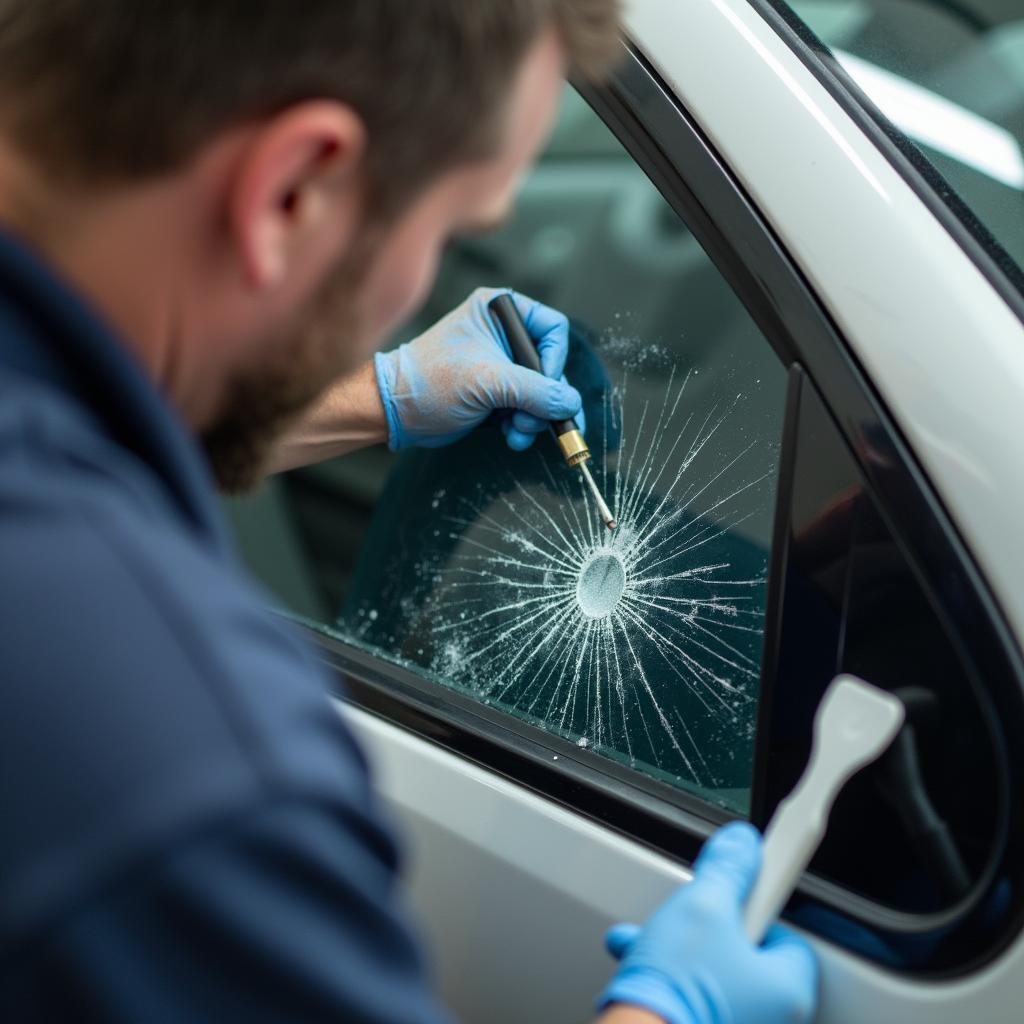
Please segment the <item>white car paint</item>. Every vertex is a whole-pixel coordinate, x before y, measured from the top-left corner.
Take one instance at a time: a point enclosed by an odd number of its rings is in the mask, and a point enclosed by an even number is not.
[[[614,964],[603,948],[603,933],[611,923],[644,919],[677,885],[691,877],[682,867],[527,790],[363,711],[345,705],[344,713],[370,755],[377,789],[398,815],[411,855],[409,887],[446,1002],[466,1024],[581,1024],[592,1017],[594,1000],[611,975]],[[552,949],[562,952],[552,963]],[[546,901],[547,913],[537,915]]]

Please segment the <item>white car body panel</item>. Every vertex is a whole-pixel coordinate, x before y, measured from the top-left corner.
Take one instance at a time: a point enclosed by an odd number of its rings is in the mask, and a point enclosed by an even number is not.
[[[576,1023],[591,1019],[595,998],[611,976],[613,963],[603,947],[603,931],[619,920],[643,920],[678,883],[691,877],[682,867],[523,788],[365,712],[345,706],[345,714],[371,758],[377,788],[398,815],[409,851],[409,888],[445,1000],[466,1024]],[[438,816],[438,793],[444,793],[444,818]],[[561,951],[553,965],[552,949]]]

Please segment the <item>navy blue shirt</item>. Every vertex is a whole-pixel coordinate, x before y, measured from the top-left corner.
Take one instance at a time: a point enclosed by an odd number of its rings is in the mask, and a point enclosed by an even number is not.
[[[3,1021],[223,1022],[322,1021],[380,1024],[435,1024],[445,1018],[432,999],[397,891],[397,848],[372,792],[364,758],[326,695],[326,679],[301,637],[274,615],[236,567],[207,466],[197,446],[125,346],[28,249],[0,232],[0,1012]]]

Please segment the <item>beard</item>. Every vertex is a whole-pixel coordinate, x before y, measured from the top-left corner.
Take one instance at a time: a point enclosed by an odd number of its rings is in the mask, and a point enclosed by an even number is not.
[[[201,433],[200,440],[220,490],[231,495],[251,491],[262,481],[271,454],[280,438],[339,377],[355,369],[361,364],[359,340],[361,333],[357,299],[359,288],[369,268],[371,246],[364,244],[332,270],[287,330],[274,333],[287,336],[288,342],[260,346],[264,351],[271,347],[274,354],[257,365],[240,370],[230,382],[220,411],[210,426]]]

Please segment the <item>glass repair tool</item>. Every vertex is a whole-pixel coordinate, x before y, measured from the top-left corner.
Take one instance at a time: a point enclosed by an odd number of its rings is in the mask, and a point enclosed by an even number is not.
[[[592,457],[583,435],[574,419],[551,422],[550,428],[568,466],[578,468],[592,495],[603,523],[610,530],[616,529],[616,521],[595,482],[587,464]],[[489,303],[490,310],[502,328],[513,355],[515,362],[538,373],[542,372],[539,356],[533,341],[511,296],[504,292]]]
[[[812,750],[808,766],[794,790],[778,806],[765,832],[761,872],[745,907],[744,926],[750,941],[760,945],[768,928],[782,910],[822,840],[834,800],[848,779],[887,750],[905,721],[905,707],[898,697],[872,686],[851,675],[840,675],[830,684],[814,719]]]

